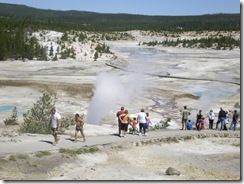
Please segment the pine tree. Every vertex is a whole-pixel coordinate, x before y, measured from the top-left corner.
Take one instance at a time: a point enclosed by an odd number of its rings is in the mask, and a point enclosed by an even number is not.
[[[18,125],[18,114],[17,116],[18,113],[16,105],[12,111],[12,116],[11,117],[6,119],[5,121],[4,119],[4,124],[7,125]]]
[[[53,106],[54,106],[54,102],[53,98],[49,95],[47,94],[43,94],[43,96],[39,98],[39,99],[34,105],[33,103],[33,107],[25,113],[23,114],[24,118],[24,122],[21,126],[20,128],[20,132],[25,133],[38,133],[45,134],[50,133],[50,116],[51,112],[50,111]]]

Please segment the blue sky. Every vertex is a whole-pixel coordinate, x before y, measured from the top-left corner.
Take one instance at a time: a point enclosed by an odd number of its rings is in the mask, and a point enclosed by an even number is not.
[[[70,10],[89,11],[101,13],[127,13],[131,14],[154,15],[201,15],[205,14],[226,13],[240,13],[240,0],[0,0],[0,3],[21,4],[37,8],[45,9],[62,10]]]

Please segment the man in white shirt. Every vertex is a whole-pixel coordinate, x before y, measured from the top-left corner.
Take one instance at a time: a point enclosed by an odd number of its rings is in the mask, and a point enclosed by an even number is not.
[[[57,135],[57,133],[61,125],[60,122],[61,117],[59,113],[56,112],[56,108],[54,106],[51,110],[50,124],[52,132],[53,132],[54,140],[53,145],[56,145],[58,143],[59,139]]]
[[[139,136],[141,136],[142,132],[142,128],[144,132],[144,135],[146,135],[146,112],[145,114],[144,109],[141,109],[141,112],[138,114],[137,119],[137,123],[139,123],[139,133],[140,131]]]
[[[209,129],[213,129],[213,124],[215,116],[215,113],[214,115],[212,108],[208,114],[209,122]]]

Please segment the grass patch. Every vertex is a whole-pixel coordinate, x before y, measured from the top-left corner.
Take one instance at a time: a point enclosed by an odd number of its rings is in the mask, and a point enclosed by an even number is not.
[[[185,135],[184,140],[191,140],[192,138],[192,136],[186,136]]]
[[[29,159],[29,156],[26,154],[20,154],[16,156],[19,160],[20,159],[24,160]]]
[[[232,146],[239,147],[240,147],[240,143],[233,143]]]
[[[17,160],[15,156],[11,155],[9,158],[10,161],[17,161]]]
[[[98,151],[99,151],[99,149],[95,147],[96,148],[91,148],[87,149],[83,148],[85,149],[77,149],[73,150],[69,149],[60,148],[59,153],[67,154],[72,155],[77,155],[89,153],[94,153]]]
[[[38,151],[40,152],[36,152],[35,155],[35,156],[40,158],[41,157],[48,156],[52,154],[48,151]]]
[[[229,133],[224,133],[224,137],[229,137]]]
[[[122,145],[118,145],[117,147],[116,145],[116,148],[121,149],[124,147]]]
[[[153,143],[153,141],[152,140],[148,140],[143,142],[142,141],[142,145],[149,145]]]
[[[179,141],[177,137],[167,137],[166,140],[166,142],[171,143],[172,142],[179,143]]]

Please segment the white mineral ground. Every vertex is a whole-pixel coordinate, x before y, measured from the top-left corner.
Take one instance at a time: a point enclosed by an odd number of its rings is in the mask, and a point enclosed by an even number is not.
[[[0,106],[17,106],[19,114],[18,120],[21,124],[23,120],[22,113],[26,112],[42,95],[46,91],[57,94],[56,108],[62,116],[72,116],[76,113],[84,114],[89,121],[85,125],[86,143],[79,142],[71,148],[79,148],[89,144],[89,139],[107,137],[103,144],[114,142],[122,138],[110,135],[117,134],[117,120],[115,115],[122,105],[128,110],[132,118],[143,108],[149,112],[153,126],[167,118],[171,118],[170,126],[164,131],[180,132],[181,125],[180,120],[180,112],[186,104],[192,113],[191,118],[194,122],[196,113],[199,109],[203,110],[204,116],[211,108],[217,114],[221,106],[226,110],[233,110],[236,103],[240,103],[240,85],[214,81],[187,80],[172,78],[162,78],[141,74],[144,73],[159,74],[167,72],[172,76],[219,80],[240,83],[240,50],[220,50],[179,48],[155,46],[156,47],[138,46],[139,41],[154,39],[140,36],[137,31],[133,33],[137,36],[135,41],[123,41],[105,42],[118,58],[111,63],[125,66],[134,72],[128,72],[115,69],[106,65],[106,57],[97,61],[71,60],[61,60],[53,62],[39,61],[4,61],[0,63]],[[0,180],[44,180],[48,179],[69,180],[75,179],[80,180],[240,180],[240,136],[232,137],[210,137],[203,139],[196,138],[178,143],[158,143],[139,146],[125,146],[126,142],[116,148],[105,148],[93,154],[81,154],[76,158],[58,153],[59,148],[70,148],[69,144],[75,144],[69,139],[74,137],[74,125],[62,135],[60,145],[54,146],[46,143],[53,140],[52,135],[17,135],[18,126],[5,126],[3,121],[12,114],[12,110],[0,112],[0,145],[1,149]],[[95,97],[99,87],[95,84],[99,76],[101,81],[105,80],[109,82],[111,78],[118,79],[119,96],[113,96],[114,101],[105,98],[105,103],[98,104],[101,110],[101,119],[96,123],[88,115],[95,117],[97,112],[88,112],[88,108],[92,105],[92,93]],[[168,176],[164,173],[168,167],[173,167],[183,173],[179,176]],[[106,86],[106,94],[115,94],[117,89],[112,86]],[[40,157],[36,157],[36,151],[49,151],[51,155]],[[204,133],[215,134],[219,131],[204,130]],[[130,140],[131,134],[123,140]],[[149,134],[154,135],[152,130]]]

